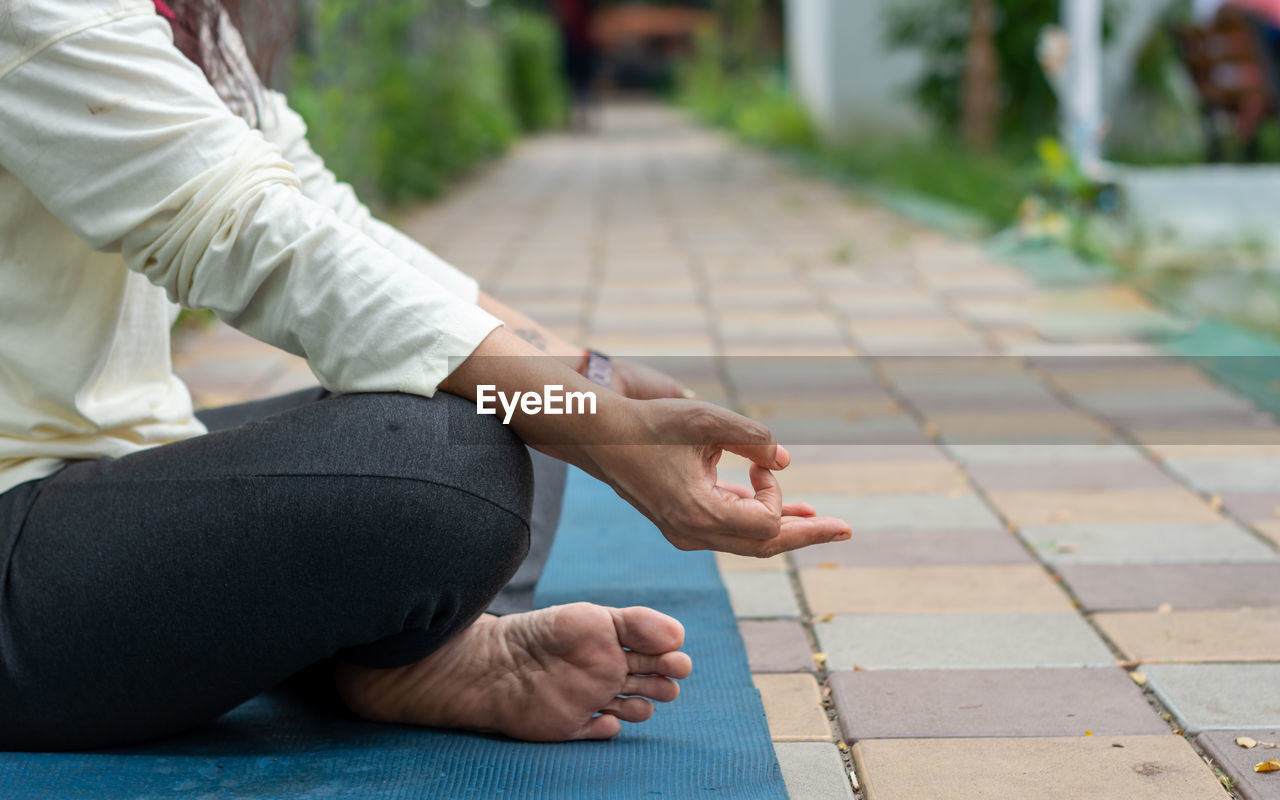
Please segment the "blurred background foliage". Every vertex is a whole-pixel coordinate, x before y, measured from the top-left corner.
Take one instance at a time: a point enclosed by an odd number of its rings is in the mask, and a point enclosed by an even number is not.
[[[565,118],[565,92],[560,79],[561,47],[557,28],[547,16],[512,2],[477,8],[457,0],[400,0],[375,4],[361,0],[314,0],[300,5],[294,58],[288,83],[290,100],[307,121],[312,144],[339,177],[354,184],[361,196],[377,204],[391,204],[434,195],[477,164],[502,152],[519,133],[559,126]]]

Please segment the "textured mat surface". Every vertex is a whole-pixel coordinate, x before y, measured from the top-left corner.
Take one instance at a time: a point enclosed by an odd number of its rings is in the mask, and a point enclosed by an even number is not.
[[[622,735],[609,742],[536,745],[480,736],[363,723],[304,704],[288,694],[260,696],[200,731],[150,746],[80,754],[0,754],[0,796],[8,800],[125,800],[192,798],[407,800],[575,798],[718,798],[722,800],[771,800],[787,796],[732,613],[710,554],[682,553],[666,544],[654,527],[602,485],[576,471],[571,476],[562,528],[538,598],[545,605],[584,599],[612,605],[646,604],[683,620],[695,669],[677,703],[660,707],[651,722],[625,726]]]

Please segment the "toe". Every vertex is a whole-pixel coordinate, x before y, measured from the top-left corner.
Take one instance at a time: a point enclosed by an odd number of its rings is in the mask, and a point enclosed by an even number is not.
[[[622,691],[623,695],[635,695],[661,702],[671,702],[678,697],[680,689],[679,684],[667,678],[658,676],[639,676],[629,675],[624,682]]]
[[[625,721],[635,723],[647,721],[654,714],[654,707],[652,703],[640,697],[618,697],[600,710],[602,714],[613,716]]]
[[[681,679],[687,678],[691,674],[692,666],[690,657],[683,652],[675,651],[656,656],[633,652],[627,652],[628,673],[638,675],[661,675],[672,678]]]
[[[577,738],[584,739],[607,739],[617,735],[621,730],[621,723],[618,717],[608,713],[602,713],[601,715],[594,717],[586,724]]]
[[[611,609],[619,641],[623,647],[643,654],[658,655],[679,649],[684,641],[684,628],[676,619],[652,609],[641,607],[630,607],[622,609]]]

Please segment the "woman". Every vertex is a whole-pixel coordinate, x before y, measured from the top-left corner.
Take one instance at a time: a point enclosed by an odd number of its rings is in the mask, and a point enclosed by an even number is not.
[[[690,667],[679,622],[649,609],[574,605],[498,617],[482,613],[519,565],[528,546],[531,477],[524,441],[605,481],[656,524],[675,547],[764,555],[850,535],[847,524],[783,503],[773,474],[790,460],[764,427],[712,405],[681,399],[636,399],[674,392],[662,376],[627,367],[611,393],[511,331],[545,337],[551,353],[576,361],[581,354],[477,290],[475,282],[372,218],[309,149],[300,120],[256,81],[233,28],[216,3],[143,0],[11,0],[0,13],[0,573],[0,749],[59,749],[123,744],[197,726],[307,666],[331,660],[337,689],[352,710],[370,719],[495,731],[532,741],[609,737],[675,696]],[[211,413],[211,431],[193,415],[189,394],[169,368],[171,302],[215,310],[227,323],[307,359],[325,391]],[[599,394],[596,415],[514,415],[508,426],[475,411],[478,385],[510,394],[555,385]],[[722,448],[751,458],[754,491],[716,486],[714,464]]]

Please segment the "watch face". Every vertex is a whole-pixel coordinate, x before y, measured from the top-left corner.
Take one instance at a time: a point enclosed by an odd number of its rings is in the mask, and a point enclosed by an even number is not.
[[[613,369],[608,357],[593,351],[589,355],[585,373],[585,377],[599,385],[607,387],[611,385],[612,373]]]

